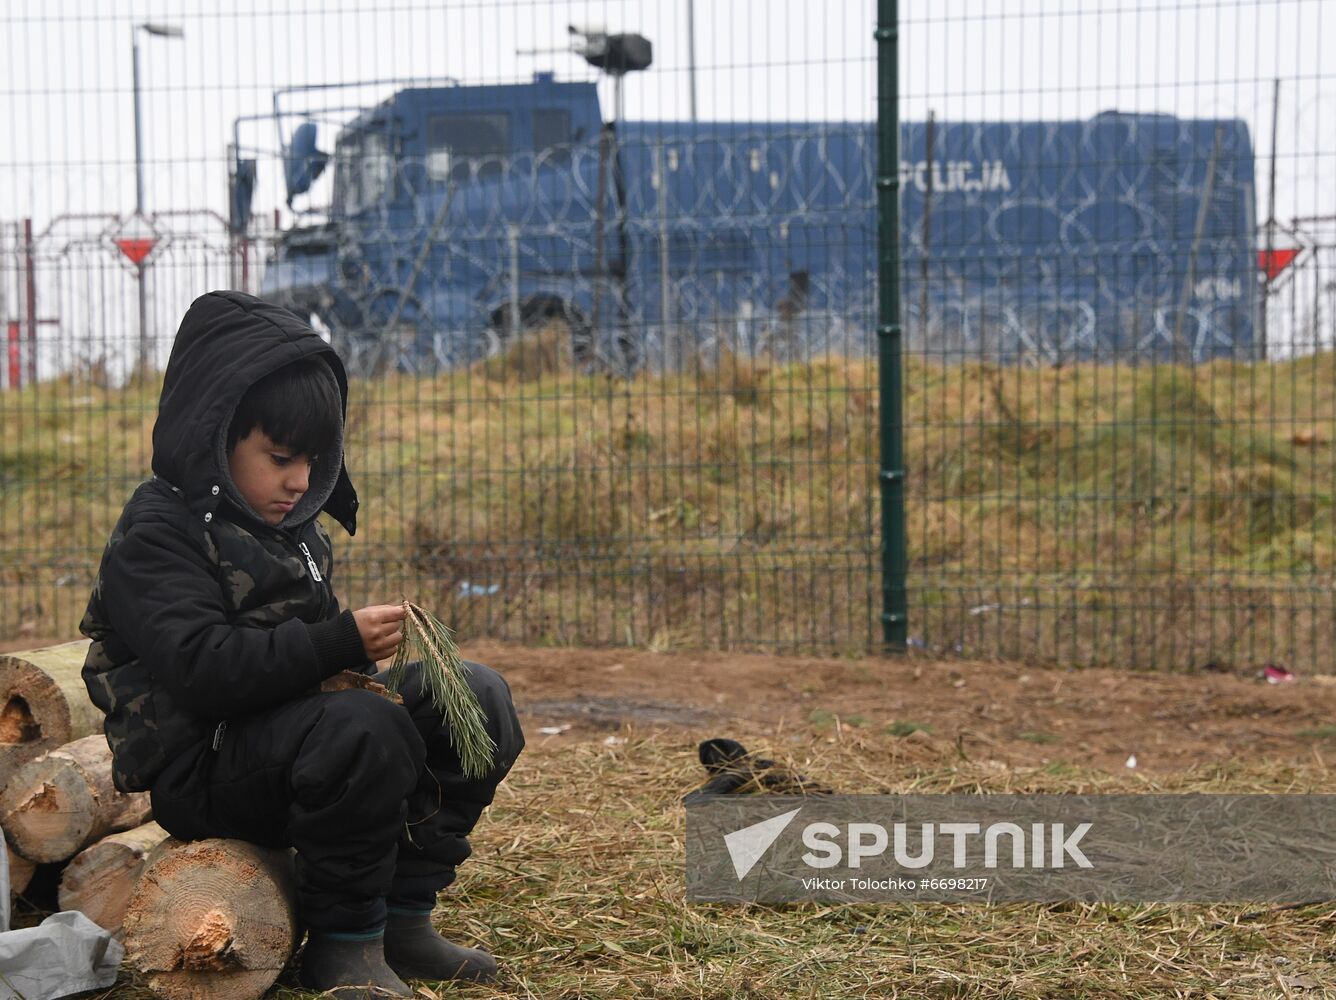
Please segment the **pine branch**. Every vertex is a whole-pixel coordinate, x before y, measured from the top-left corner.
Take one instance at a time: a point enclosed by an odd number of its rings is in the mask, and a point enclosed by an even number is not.
[[[467,683],[468,667],[462,660],[450,629],[428,611],[410,602],[405,602],[406,616],[403,627],[404,637],[399,646],[384,685],[396,694],[407,679],[407,668],[413,660],[420,661],[421,692],[429,696],[434,706],[443,712],[449,725],[451,742],[459,756],[464,776],[475,779],[482,778],[494,768],[496,744],[486,730],[486,716],[476,695]]]

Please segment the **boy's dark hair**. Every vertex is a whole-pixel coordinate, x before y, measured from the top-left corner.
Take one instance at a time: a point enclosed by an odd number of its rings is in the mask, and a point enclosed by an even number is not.
[[[341,438],[342,409],[340,395],[332,372],[324,360],[314,357],[287,365],[262,378],[249,388],[238,405],[229,426],[226,445],[228,453],[257,426],[275,442],[298,453],[313,457],[322,454]]]

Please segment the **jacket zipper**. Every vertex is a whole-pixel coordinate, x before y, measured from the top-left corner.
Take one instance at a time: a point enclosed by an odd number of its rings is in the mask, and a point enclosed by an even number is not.
[[[313,580],[317,582],[322,582],[322,577],[310,551],[305,542],[298,542],[299,546],[306,559],[307,565]]]
[[[306,562],[309,575],[316,584],[319,598],[319,605],[318,620],[323,620],[329,606],[327,589],[323,584],[323,577],[306,543],[298,539],[297,544]]]
[[[322,619],[328,605],[326,591],[322,584],[323,578],[310,550],[305,542],[299,540],[297,544],[305,559],[309,574],[316,584],[319,596],[320,610],[319,614]],[[218,724],[215,730],[212,742],[212,750],[217,753],[220,749],[229,723],[225,720]]]

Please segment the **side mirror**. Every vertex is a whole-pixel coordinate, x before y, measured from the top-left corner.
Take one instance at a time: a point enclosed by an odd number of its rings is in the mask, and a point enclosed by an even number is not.
[[[232,234],[243,235],[247,228],[252,211],[252,204],[256,180],[256,159],[238,159],[235,163],[234,170],[230,179],[229,216],[229,223]]]
[[[317,127],[315,123],[307,121],[298,126],[294,132],[284,160],[285,179],[287,191],[287,203],[290,208],[294,198],[308,190],[323,171],[329,160],[329,155],[316,149]]]

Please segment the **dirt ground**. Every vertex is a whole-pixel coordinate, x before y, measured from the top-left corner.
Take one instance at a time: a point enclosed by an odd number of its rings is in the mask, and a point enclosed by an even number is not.
[[[954,745],[961,753],[1020,767],[1060,761],[1121,774],[1134,754],[1139,771],[1161,774],[1233,758],[1312,763],[1336,756],[1336,677],[1311,677],[1274,685],[1255,677],[1224,674],[1152,674],[1100,669],[1065,670],[1006,663],[871,658],[852,660],[706,652],[654,653],[629,649],[536,648],[477,641],[464,647],[465,656],[498,668],[508,678],[525,723],[531,750],[556,749],[573,741],[601,739],[629,727],[640,733],[663,732],[695,740],[730,735],[739,728],[780,737],[787,733],[822,734],[836,740],[842,730],[926,727],[907,737]],[[33,647],[57,640],[0,640],[0,652]],[[543,727],[570,727],[553,736],[540,732]]]
[[[701,652],[663,654],[627,649],[532,648],[475,641],[464,652],[506,674],[523,717],[529,746],[474,837],[475,856],[438,912],[438,925],[501,956],[506,973],[491,996],[572,998],[945,997],[1103,998],[1328,996],[1336,979],[1331,907],[1084,904],[734,907],[692,905],[685,896],[682,795],[705,778],[691,751],[701,738],[732,735],[836,791],[1139,791],[1329,791],[1327,758],[1336,758],[1336,684],[1308,676],[1274,686],[1254,677],[1047,669],[1018,664],[888,659],[842,660]],[[18,912],[19,926],[32,926],[55,907],[57,866],[45,866]],[[140,980],[124,975],[106,997],[152,1000]],[[303,1000],[289,969],[275,999]],[[0,651],[41,644],[31,640],[0,643]]]
[[[478,642],[464,649],[467,656],[499,668],[510,682],[532,746],[604,737],[628,725],[639,731],[670,731],[700,739],[728,735],[735,726],[775,733],[824,731],[834,740],[837,725],[881,731],[896,723],[928,727],[932,740],[949,742],[971,757],[985,757],[1019,767],[1059,761],[1124,774],[1130,756],[1143,772],[1170,772],[1232,758],[1265,758],[1279,762],[1320,762],[1336,750],[1336,678],[1298,678],[1291,683],[1270,684],[1258,678],[1221,674],[1178,675],[1038,668],[1008,663],[881,659],[840,660],[701,652],[658,654],[627,649],[533,648]],[[542,735],[540,727],[571,726],[559,735]]]

